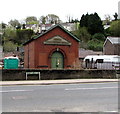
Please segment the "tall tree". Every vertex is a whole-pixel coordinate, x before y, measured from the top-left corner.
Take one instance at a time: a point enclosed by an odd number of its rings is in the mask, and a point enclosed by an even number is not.
[[[92,35],[94,35],[96,33],[103,33],[104,31],[104,30],[101,19],[100,18],[97,13],[93,13],[95,14],[92,14],[88,15],[90,14],[82,15],[80,22],[80,26],[82,27],[86,27],[87,28],[89,33]]]
[[[3,38],[4,42],[3,40],[4,43],[8,41],[10,41],[14,42],[16,37],[16,29],[14,27],[14,29],[11,27],[6,27],[6,29],[5,29],[3,34]]]
[[[69,15],[65,16],[67,17],[67,22],[71,23],[73,20],[73,16]]]
[[[34,16],[30,16],[25,19],[27,25],[28,24],[38,24],[39,23],[37,19],[38,18]]]
[[[16,30],[17,37],[16,38],[16,43],[20,45],[31,39],[34,34],[33,30],[29,29],[21,29],[23,30],[17,29],[19,30]]]
[[[5,29],[7,25],[8,24],[6,24],[2,22],[0,25],[1,30],[2,29]]]
[[[85,15],[83,14],[80,21],[80,26],[83,27],[88,27],[88,20],[89,16],[88,13]]]
[[[118,21],[114,21],[111,23],[110,30],[112,36],[120,37],[120,20],[116,20]]]
[[[48,14],[46,17],[46,22],[48,23],[55,24],[60,22],[60,20],[59,16],[58,16],[54,14]]]
[[[115,22],[118,18],[118,14],[116,13],[113,15],[114,17]]]
[[[7,26],[6,24],[2,22],[0,25],[0,45],[2,45],[4,41],[3,34],[4,36],[4,32]]]
[[[88,22],[88,30],[90,34],[94,35],[96,33],[103,33],[104,31],[104,30],[101,19],[100,18],[97,13],[93,13],[95,14],[91,14],[89,17]]]
[[[19,21],[15,19],[16,20],[10,20],[8,23],[15,28],[22,26],[21,25]]]
[[[17,46],[15,43],[16,35],[16,29],[12,27],[6,26],[4,29],[4,31],[2,35],[2,38],[3,50],[8,52],[11,51],[15,51],[15,50]]]
[[[46,22],[46,17],[45,16],[41,16],[40,19],[40,23],[45,24]]]

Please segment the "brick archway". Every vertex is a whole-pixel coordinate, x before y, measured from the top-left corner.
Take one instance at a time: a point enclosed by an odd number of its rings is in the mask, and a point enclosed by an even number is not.
[[[64,58],[63,54],[59,51],[55,51],[55,53],[54,51],[51,57],[51,68],[54,69],[63,69],[64,67]]]
[[[65,67],[65,64],[66,64],[66,55],[65,52],[61,49],[60,48],[56,48],[52,50],[52,51],[50,52],[48,57],[49,59],[48,60],[49,61],[49,66],[50,66],[50,68],[52,68],[52,69],[63,69]],[[54,68],[55,66],[54,67],[52,66],[52,61],[56,61],[56,66],[58,62],[59,65],[62,65],[62,67],[58,66],[58,68]],[[59,63],[61,61],[63,63],[63,65]],[[57,54],[58,54],[58,57],[57,57]],[[60,55],[61,55],[61,58]],[[55,65],[55,62],[54,65]],[[52,58],[52,57],[54,57]],[[55,54],[55,55],[54,54]],[[55,56],[56,56],[56,57]],[[54,59],[53,58],[54,58]]]

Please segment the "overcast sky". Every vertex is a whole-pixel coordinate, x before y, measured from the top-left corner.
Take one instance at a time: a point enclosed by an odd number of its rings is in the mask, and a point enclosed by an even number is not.
[[[96,12],[97,12],[101,19],[104,19],[105,15],[108,14],[109,14],[112,18],[116,11],[118,14],[118,1],[120,1],[120,0],[1,0],[0,3],[0,22],[2,22],[6,23],[10,21],[12,19],[22,20],[29,16],[35,16],[39,19],[42,15],[46,16],[48,14],[54,14],[59,16],[62,21],[66,21],[67,20],[67,16],[71,16],[71,17],[80,19],[82,15],[82,14],[86,14],[87,12],[90,14]]]

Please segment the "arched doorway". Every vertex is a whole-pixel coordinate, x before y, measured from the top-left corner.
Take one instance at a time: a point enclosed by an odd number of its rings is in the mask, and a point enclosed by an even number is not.
[[[52,54],[51,59],[51,68],[54,69],[63,69],[64,67],[64,58],[63,54],[59,51],[56,51]]]

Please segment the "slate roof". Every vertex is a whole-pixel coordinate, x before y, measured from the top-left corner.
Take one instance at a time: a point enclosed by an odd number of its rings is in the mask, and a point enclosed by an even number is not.
[[[107,37],[107,38],[104,44],[105,45],[108,39],[112,44],[120,44],[120,37]]]
[[[59,24],[57,24],[53,26],[46,31],[37,36],[33,37],[32,39],[23,44],[24,45],[25,45],[38,38],[44,35],[52,30],[57,27],[59,27],[67,33],[72,37],[78,42],[80,42],[80,41],[77,37],[67,30],[61,25]]]
[[[96,51],[90,50],[86,50],[82,48],[79,48],[79,58],[83,59],[84,58],[89,55],[102,55],[103,54],[102,51]]]

